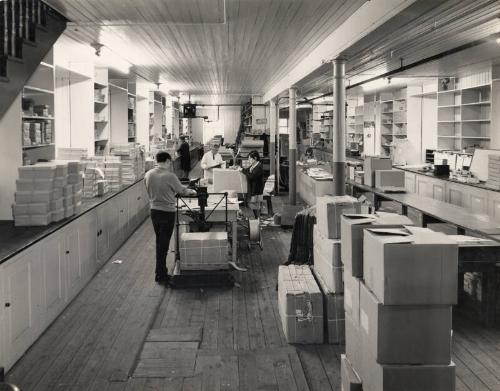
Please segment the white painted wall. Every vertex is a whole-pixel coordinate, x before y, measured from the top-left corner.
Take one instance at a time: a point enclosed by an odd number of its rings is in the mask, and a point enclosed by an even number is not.
[[[207,142],[216,135],[224,135],[224,143],[234,143],[237,135],[241,120],[241,106],[223,106],[219,108],[219,117],[217,113],[217,107],[213,106],[209,107],[201,107],[197,108],[197,115],[204,116],[208,116],[209,122],[203,122],[203,133],[201,138],[203,143]]]
[[[22,124],[20,112],[21,110],[21,92],[6,112],[0,119],[0,133],[2,136],[2,142],[0,142],[0,220],[13,220],[11,206],[14,202],[14,195],[16,188],[16,180],[18,177],[18,167],[22,165],[22,139],[21,134]]]

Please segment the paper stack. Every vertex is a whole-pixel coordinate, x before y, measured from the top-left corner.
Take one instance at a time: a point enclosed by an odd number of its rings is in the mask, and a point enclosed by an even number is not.
[[[220,270],[228,268],[228,236],[226,232],[189,232],[181,234],[180,238],[181,270]]]

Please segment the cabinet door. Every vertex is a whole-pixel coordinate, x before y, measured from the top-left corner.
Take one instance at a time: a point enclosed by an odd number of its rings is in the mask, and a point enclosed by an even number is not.
[[[446,186],[447,190],[447,198],[448,202],[454,205],[463,207],[464,205],[464,186],[461,185],[448,182]]]
[[[436,180],[437,181],[432,181],[431,185],[432,187],[432,197],[433,199],[445,202],[446,201],[445,196],[446,192],[445,191],[445,183],[444,181]]]
[[[117,199],[117,196],[105,203],[102,207],[105,207],[105,211],[104,215],[106,220],[105,226],[108,233],[108,238],[109,246],[106,259],[107,259],[118,249],[121,244],[120,213],[120,205]]]
[[[78,222],[76,221],[69,225],[63,230],[62,234],[65,235],[65,251],[64,249],[67,274],[67,294],[68,300],[71,300],[80,290],[83,285],[83,280],[82,265],[80,257],[80,244],[78,228]]]
[[[79,256],[81,261],[82,273],[84,282],[87,282],[93,275],[97,269],[97,236],[96,232],[97,224],[97,212],[94,210],[85,214],[78,219],[79,242],[80,246]]]
[[[5,264],[2,271],[2,280],[4,315],[4,325],[2,333],[5,357],[5,369],[8,370],[36,339],[41,329],[42,297],[42,277],[40,250],[39,245],[34,245]]]
[[[107,207],[109,202],[105,203],[97,208],[97,229],[95,235],[97,239],[97,264],[100,265],[108,259],[110,251],[109,240],[110,228],[108,224],[109,217],[107,215],[108,208]]]
[[[469,197],[470,201],[470,210],[471,210],[476,213],[487,214],[488,212],[487,191],[483,190],[481,190],[471,189]]]
[[[500,221],[500,193],[492,192],[488,192],[488,213],[491,217],[497,221]]]
[[[64,242],[64,237],[57,232],[43,241],[41,245],[42,249],[43,290],[43,303],[45,315],[44,325],[47,325],[55,319],[65,305],[66,279],[65,258],[64,251],[65,247]]]
[[[418,175],[416,180],[417,194],[423,197],[433,198],[433,192],[432,185],[430,180],[431,179],[424,176]]]
[[[411,193],[415,193],[416,191],[416,175],[412,173],[406,172],[405,173],[405,188],[407,192]]]
[[[122,242],[128,235],[129,212],[128,207],[128,195],[127,191],[117,196],[117,204],[119,211],[119,221],[120,239],[119,246]],[[133,187],[128,190],[133,191]]]
[[[137,184],[127,190],[127,195],[128,217],[128,233],[131,233],[137,226],[139,219],[139,189]]]

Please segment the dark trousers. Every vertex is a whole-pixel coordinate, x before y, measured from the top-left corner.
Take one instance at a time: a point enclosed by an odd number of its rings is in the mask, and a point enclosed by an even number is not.
[[[167,212],[155,209],[151,209],[151,218],[156,236],[156,272],[155,270],[156,277],[163,278],[167,276],[168,272],[166,264],[166,258],[168,253],[170,240],[175,226],[175,212]]]

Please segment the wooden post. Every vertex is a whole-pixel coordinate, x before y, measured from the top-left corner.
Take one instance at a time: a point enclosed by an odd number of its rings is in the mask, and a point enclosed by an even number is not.
[[[333,64],[333,112],[334,122],[332,140],[333,138],[333,149],[332,170],[334,185],[334,195],[345,195],[345,103],[346,99],[345,88],[345,59],[334,59]]]
[[[289,90],[289,121],[288,125],[289,135],[289,205],[296,205],[296,169],[297,151],[296,128],[296,88],[292,86]]]

